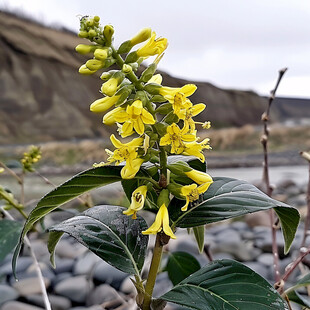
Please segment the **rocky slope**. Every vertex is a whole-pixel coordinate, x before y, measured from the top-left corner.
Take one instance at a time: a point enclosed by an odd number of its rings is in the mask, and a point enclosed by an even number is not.
[[[101,116],[89,113],[89,104],[96,99],[101,97],[98,91],[100,87],[100,79],[95,76],[87,77],[79,75],[77,70],[85,59],[74,51],[75,46],[83,41],[75,35],[69,32],[50,29],[38,24],[0,11],[0,144],[25,143],[31,143],[47,141],[99,137],[108,135],[107,129],[100,125]],[[199,82],[197,91],[191,98],[193,102],[205,102],[209,108],[200,116],[201,120],[211,120],[214,126],[239,126],[249,123],[254,124],[259,122],[266,100],[253,92],[220,89],[208,83]],[[180,86],[192,81],[177,79],[164,73],[164,85],[175,86]]]

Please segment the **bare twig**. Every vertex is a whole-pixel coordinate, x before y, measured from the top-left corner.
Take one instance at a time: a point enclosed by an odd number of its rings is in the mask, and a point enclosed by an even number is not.
[[[24,240],[25,244],[29,247],[32,258],[34,262],[35,267],[40,285],[43,298],[46,310],[52,310],[51,305],[49,301],[48,297],[44,280],[40,267],[40,266],[37,260],[28,237],[25,237]],[[2,208],[1,209],[1,210],[8,219],[13,220],[15,219],[7,212],[7,211]]]
[[[20,185],[22,182],[21,178],[12,170],[8,167],[2,162],[0,160],[0,167],[2,167],[3,168],[17,180]]]
[[[279,281],[275,284],[275,287],[279,292],[281,295],[283,292],[284,285],[287,280],[291,274],[295,269],[310,252],[310,248],[301,248],[301,254],[290,264],[288,266],[285,273]]]
[[[309,178],[307,192],[307,213],[304,224],[304,231],[303,238],[302,242],[301,247],[304,247],[308,233],[310,222],[310,152],[300,152],[300,154],[302,157],[308,161],[309,169]]]
[[[270,110],[273,101],[275,97],[276,92],[283,76],[287,70],[287,67],[279,71],[278,79],[274,88],[271,92],[268,101],[268,105],[266,111],[262,115],[263,129],[263,133],[261,138],[261,142],[263,147],[264,154],[263,171],[263,180],[266,186],[266,192],[268,196],[272,196],[272,188],[270,184],[269,174],[268,151],[268,146],[269,130],[268,125]],[[277,245],[276,235],[275,216],[273,209],[269,210],[272,233],[272,248],[274,259],[274,265],[273,263],[275,277],[275,281],[278,282],[280,281],[279,262],[278,246]]]

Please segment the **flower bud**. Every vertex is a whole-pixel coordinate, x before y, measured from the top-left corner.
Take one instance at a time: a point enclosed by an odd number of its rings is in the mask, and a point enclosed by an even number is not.
[[[83,30],[81,30],[78,34],[79,37],[82,38],[87,38],[88,36],[88,32]]]
[[[126,75],[127,74],[133,71],[132,67],[128,64],[124,64],[122,68],[122,73],[123,71]]]
[[[153,63],[147,67],[142,73],[140,79],[143,82],[148,82],[152,77],[156,71],[157,67],[157,64],[155,63]]]
[[[94,52],[94,57],[98,60],[104,60],[110,56],[112,52],[113,51],[109,48],[97,48]]]
[[[156,110],[156,112],[161,114],[165,114],[165,115],[171,112],[172,112],[172,104],[170,103],[164,103],[166,104],[161,104]],[[152,100],[154,103],[153,97]]]
[[[107,72],[103,72],[100,77],[102,80],[106,80],[110,79],[112,75],[116,72],[118,71],[116,70],[111,70]]]
[[[80,54],[84,55],[89,53],[94,52],[94,49],[95,51],[97,47],[94,45],[93,45],[80,44],[76,46],[75,50]]]
[[[110,96],[114,95],[117,90],[118,87],[123,80],[125,76],[123,72],[119,71],[116,71],[107,82],[104,83],[101,88],[101,92],[109,96]]]
[[[168,206],[170,202],[169,195],[170,193],[168,189],[162,189],[158,197],[157,202],[157,206],[159,207],[163,204],[167,205]]]
[[[102,61],[95,59],[91,59],[86,62],[86,66],[89,70],[94,71],[96,71],[104,67],[104,63]]]
[[[167,165],[167,168],[173,173],[177,175],[183,175],[187,172],[191,172],[193,169],[185,162],[180,161],[175,163]]]
[[[96,72],[96,71],[97,70],[93,71],[88,68],[87,68],[86,64],[83,64],[79,69],[79,73],[83,75],[90,75]]]
[[[107,46],[111,46],[112,42],[113,35],[114,33],[114,29],[112,25],[106,25],[104,28],[103,33],[106,40],[106,44]]]
[[[148,92],[149,94],[154,95],[159,95],[160,88],[163,86],[153,83],[149,83],[144,86],[144,90]]]
[[[129,53],[126,58],[125,61],[125,63],[132,63],[136,62],[139,58],[139,57],[136,52],[137,51],[132,51],[134,52]]]
[[[97,34],[95,30],[94,29],[90,29],[88,32],[88,37],[91,38],[95,37]]]

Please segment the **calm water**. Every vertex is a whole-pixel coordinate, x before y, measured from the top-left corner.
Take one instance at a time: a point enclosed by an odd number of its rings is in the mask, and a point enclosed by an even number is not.
[[[271,184],[276,184],[283,180],[288,179],[293,181],[298,184],[305,184],[308,180],[309,176],[308,169],[309,171],[307,164],[302,166],[283,166],[271,167],[269,171],[269,176]],[[233,168],[213,169],[209,169],[208,173],[213,176],[221,176],[230,177],[250,182],[254,182],[262,180],[262,167],[248,167],[246,168]]]

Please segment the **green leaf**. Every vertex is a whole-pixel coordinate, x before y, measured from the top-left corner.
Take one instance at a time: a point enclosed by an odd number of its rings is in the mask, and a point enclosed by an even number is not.
[[[95,188],[119,181],[121,180],[120,172],[123,167],[121,164],[118,166],[105,166],[93,168],[80,173],[56,188],[43,197],[32,211],[24,225],[19,241],[15,250],[12,262],[13,273],[15,274],[16,261],[19,254],[24,237],[34,224],[49,213],[56,209],[63,204],[77,197],[82,194]],[[148,177],[147,172],[142,169],[138,173],[135,178],[143,178]]]
[[[204,240],[205,226],[203,225],[201,226],[199,226],[193,227],[193,230],[195,238],[198,248],[199,252],[202,253],[204,248]]]
[[[205,161],[203,164],[197,157],[192,156],[174,155],[168,157],[168,164],[171,164],[176,163],[180,161],[185,162],[192,168],[200,171],[206,172],[206,165]]]
[[[0,220],[0,262],[14,249],[18,242],[19,236],[22,229],[22,223],[15,221],[3,219],[4,220]]]
[[[242,264],[235,261],[226,260],[221,260],[215,261],[205,266],[178,284],[167,293],[160,297],[161,299],[187,307],[191,309],[206,310],[222,309],[229,310],[289,310],[288,306],[275,289],[266,280],[249,268]]]
[[[285,244],[285,253],[288,252],[294,238],[299,222],[300,217],[298,210],[284,203],[274,200],[262,192],[253,185],[246,182],[230,178],[219,177],[215,177],[214,182],[203,196],[203,201],[196,204],[183,213],[180,208],[184,205],[184,200],[173,199],[169,207],[170,217],[174,226],[185,228],[198,226],[244,215],[250,213],[256,212],[273,208],[279,217],[282,227]]]
[[[296,291],[290,291],[287,295],[289,301],[294,302],[303,306],[307,308],[308,310],[310,307],[310,300],[308,296],[305,296]]]
[[[100,205],[89,209],[80,215],[69,219],[49,229],[51,235],[49,239],[48,246],[51,256],[51,261],[54,261],[52,257],[55,251],[55,247],[63,232],[67,233],[105,261],[121,271],[138,275],[143,266],[148,242],[148,236],[141,233],[142,231],[147,229],[147,225],[144,219],[138,215],[135,220],[128,216],[123,214],[124,208],[117,206]]]
[[[174,252],[170,254],[165,270],[169,273],[168,274],[169,278],[173,284],[174,285],[178,284],[180,282],[201,268],[201,267],[199,263],[195,257],[188,253],[184,252]]]

